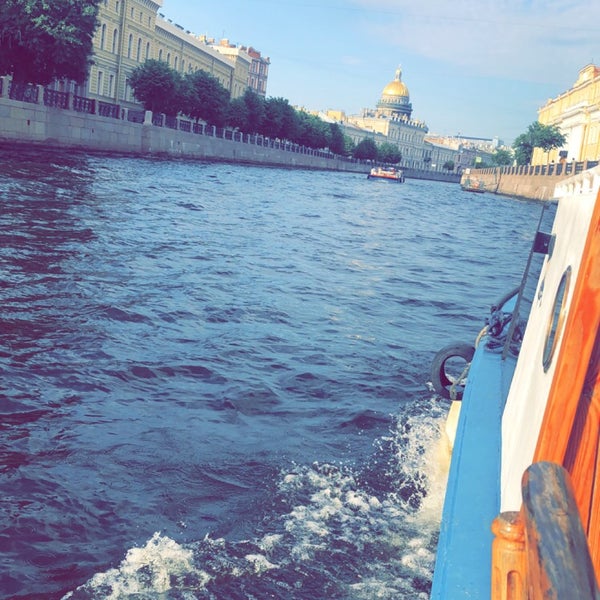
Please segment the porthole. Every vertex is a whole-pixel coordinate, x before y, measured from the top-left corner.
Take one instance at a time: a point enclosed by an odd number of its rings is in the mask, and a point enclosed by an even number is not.
[[[569,289],[571,277],[571,267],[568,267],[563,274],[556,293],[551,317],[547,329],[543,355],[543,367],[545,372],[548,370],[552,363],[560,335],[564,326],[566,307],[566,301]]]

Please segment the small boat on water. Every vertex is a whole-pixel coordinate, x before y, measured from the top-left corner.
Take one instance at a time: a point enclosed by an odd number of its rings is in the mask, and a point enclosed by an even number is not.
[[[461,188],[465,191],[477,193],[483,193],[486,191],[484,182],[479,179],[468,177],[461,182]]]
[[[369,179],[375,179],[393,181],[400,183],[404,183],[405,177],[404,179],[403,171],[394,167],[373,167],[367,177]]]
[[[557,184],[555,195],[559,202],[550,232],[540,221],[520,285],[493,305],[486,324],[473,344],[455,343],[441,349],[433,361],[431,375],[434,388],[451,401],[446,430],[450,463],[431,594],[431,600],[465,599],[522,600],[545,598],[589,600],[600,598],[597,579],[600,572],[600,168],[596,167]]]

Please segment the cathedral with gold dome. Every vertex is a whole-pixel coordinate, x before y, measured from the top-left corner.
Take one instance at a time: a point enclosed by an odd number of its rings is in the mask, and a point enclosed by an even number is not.
[[[387,142],[398,146],[402,154],[402,164],[407,167],[420,168],[427,167],[431,162],[431,145],[424,141],[428,131],[428,127],[423,121],[412,119],[412,107],[408,87],[402,80],[402,70],[400,66],[396,71],[394,79],[384,87],[375,109],[364,109],[360,115],[343,116],[340,120],[345,134],[357,143],[366,138],[372,138],[378,144]]]
[[[387,84],[383,90],[380,101],[377,104],[376,114],[390,118],[405,116],[407,120],[410,120],[412,109],[409,92],[406,84],[402,82],[402,72],[400,66],[396,71],[394,80]]]

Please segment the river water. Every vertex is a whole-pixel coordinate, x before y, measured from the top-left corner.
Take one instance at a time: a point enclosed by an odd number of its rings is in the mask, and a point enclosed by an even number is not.
[[[0,342],[0,597],[7,599],[196,599],[317,599],[428,598],[444,485],[443,461],[439,457],[439,430],[447,406],[428,387],[430,363],[437,350],[453,341],[473,341],[493,302],[519,282],[541,209],[538,203],[462,192],[455,184],[409,180],[403,184],[368,181],[363,175],[233,165],[3,148],[0,152],[1,321]]]

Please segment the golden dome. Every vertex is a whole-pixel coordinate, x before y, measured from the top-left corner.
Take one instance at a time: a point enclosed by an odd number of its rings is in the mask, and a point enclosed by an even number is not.
[[[382,93],[382,96],[409,97],[409,92],[407,87],[401,80],[401,70],[399,67],[396,72],[396,75],[394,80],[385,86]]]

